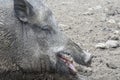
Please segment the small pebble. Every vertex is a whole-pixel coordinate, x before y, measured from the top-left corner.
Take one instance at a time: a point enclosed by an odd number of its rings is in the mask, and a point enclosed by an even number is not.
[[[112,48],[115,48],[120,47],[120,45],[119,41],[115,40],[109,40],[105,43],[99,43],[94,47],[102,49]]]
[[[94,9],[92,8],[88,8],[89,11],[90,9],[90,11]]]
[[[110,39],[113,40],[119,40],[119,35],[114,35],[110,36]]]
[[[115,20],[111,19],[109,20],[108,21],[108,22],[113,24],[116,23]]]
[[[94,15],[94,13],[90,11],[83,13],[83,15]]]
[[[4,25],[1,21],[0,24],[0,25]]]
[[[95,9],[101,9],[102,7],[103,6],[99,5],[95,7],[93,8]]]
[[[68,25],[62,24],[58,24],[58,26],[63,27],[68,27]]]
[[[119,34],[119,32],[120,31],[116,30],[112,33],[117,34]]]
[[[106,47],[105,43],[99,43],[95,46],[96,48],[105,49]]]
[[[106,63],[107,67],[113,69],[117,69],[117,66],[112,63]]]
[[[108,40],[105,44],[107,48],[115,48],[119,47],[119,42],[115,40]]]

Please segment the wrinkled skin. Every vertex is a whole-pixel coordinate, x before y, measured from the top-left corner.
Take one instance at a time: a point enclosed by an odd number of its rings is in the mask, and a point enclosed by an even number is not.
[[[44,5],[40,0],[0,0],[1,5],[0,6],[0,57],[0,80],[44,80],[43,77],[47,80],[53,80],[54,77],[58,75],[62,75],[64,77],[57,77],[57,80],[61,79],[70,80],[80,80],[80,79],[75,77],[77,73],[72,72],[72,68],[70,71],[69,66],[66,65],[64,61],[63,61],[57,56],[60,54],[64,55],[65,54],[70,55],[73,59],[73,61],[77,63],[82,65],[86,65],[90,64],[92,58],[91,54],[86,53],[76,44],[68,38],[62,33],[60,31],[53,15],[49,8]]]

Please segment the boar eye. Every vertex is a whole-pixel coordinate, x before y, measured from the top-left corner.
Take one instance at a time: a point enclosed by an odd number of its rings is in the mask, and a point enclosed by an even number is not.
[[[55,33],[55,32],[51,26],[47,25],[43,26],[39,26],[35,24],[32,26],[32,29],[39,32],[40,31],[44,31],[46,33]]]
[[[33,28],[40,29],[46,31],[50,30],[50,27],[48,25],[42,26],[40,26],[36,24],[35,24],[31,27]]]
[[[42,26],[41,29],[46,32],[49,33],[55,33],[54,29],[50,26],[48,25],[44,25],[46,26]]]
[[[42,26],[41,29],[47,31],[51,31],[53,29],[48,25],[44,25],[46,26]]]

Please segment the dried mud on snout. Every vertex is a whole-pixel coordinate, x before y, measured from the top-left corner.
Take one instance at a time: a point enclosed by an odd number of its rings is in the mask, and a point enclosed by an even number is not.
[[[97,49],[95,46],[96,44],[106,42],[109,40],[114,40],[120,42],[120,8],[119,3],[120,5],[120,0],[51,0],[45,0],[50,8],[54,13],[55,17],[56,17],[60,27],[61,27],[61,31],[62,31],[67,34],[68,38],[69,37],[79,45],[83,48],[87,50],[93,54],[94,56],[91,67],[92,69],[92,74],[88,76],[89,79],[94,80],[120,80],[120,47],[103,49]]]

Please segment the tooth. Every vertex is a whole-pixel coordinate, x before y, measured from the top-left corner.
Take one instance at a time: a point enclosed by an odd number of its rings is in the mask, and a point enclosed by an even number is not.
[[[70,68],[75,72],[77,72],[77,71],[74,66],[73,64],[69,64]]]

